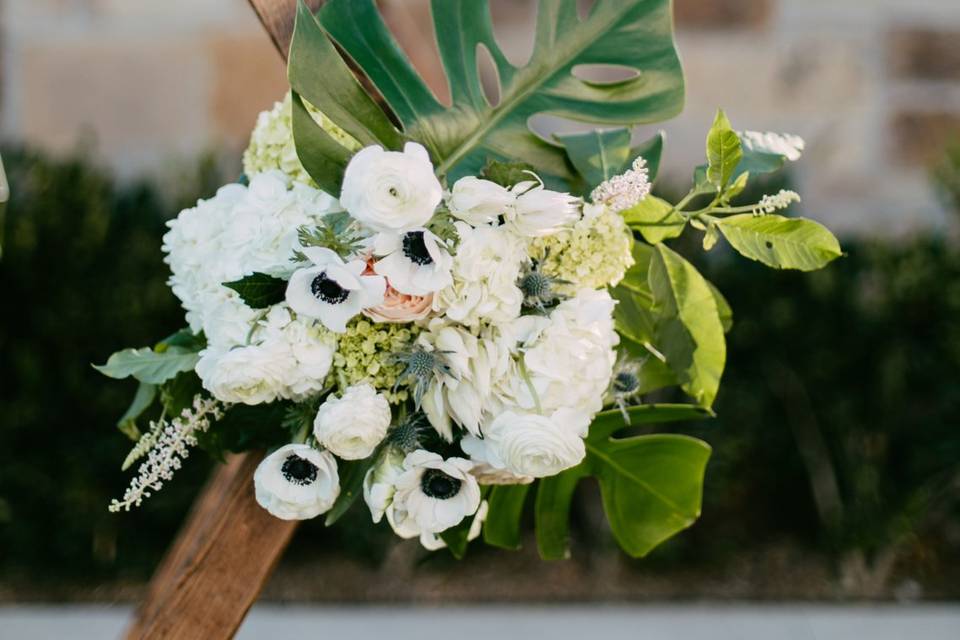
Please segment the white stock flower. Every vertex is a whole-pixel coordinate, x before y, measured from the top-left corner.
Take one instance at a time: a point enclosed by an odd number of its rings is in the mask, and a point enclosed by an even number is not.
[[[612,177],[599,185],[592,191],[591,196],[592,203],[605,205],[615,212],[619,212],[634,206],[649,195],[652,186],[649,180],[649,173],[646,165],[646,161],[642,156],[638,156],[627,171]],[[593,215],[598,215],[592,211]]]
[[[334,252],[326,248],[309,247],[301,250],[312,261],[314,266],[297,270],[290,278],[286,291],[286,301],[297,315],[320,320],[331,331],[342,333],[346,331],[346,322],[366,308],[375,307],[383,302],[386,284],[382,276],[362,275],[367,265],[363,260],[356,260],[346,263]]]
[[[606,290],[594,290],[584,289],[573,298],[560,303],[551,313],[549,317],[525,316],[517,320],[512,328],[521,353],[522,367],[504,384],[503,393],[512,399],[506,405],[513,404],[525,410],[550,413],[560,408],[575,408],[592,415],[602,409],[602,397],[609,385],[616,358],[615,348],[619,341],[614,325],[612,315],[615,303]]]
[[[435,308],[444,312],[450,320],[469,326],[476,326],[482,321],[497,323],[508,322],[519,316],[524,295],[517,286],[522,264],[528,260],[524,241],[501,227],[482,227],[473,228],[459,220],[455,225],[461,240],[453,263],[453,284],[440,291],[435,298]]]
[[[376,256],[382,256],[374,265],[374,272],[387,278],[389,285],[402,294],[424,296],[440,290],[452,283],[451,271],[453,259],[438,237],[427,229],[419,228],[402,233],[382,232],[373,239],[373,251]]]
[[[771,195],[764,195],[761,200],[754,209],[754,214],[770,214],[782,209],[788,208],[791,204],[796,203],[801,201],[799,194],[793,191],[782,189],[777,194]]]
[[[452,215],[474,226],[496,223],[500,216],[506,216],[515,203],[516,196],[507,189],[496,183],[472,176],[468,176],[460,179],[455,183],[447,203]]]
[[[545,189],[542,184],[529,181],[516,185],[511,191],[517,195],[514,205],[506,216],[507,224],[516,234],[526,237],[541,237],[554,234],[570,226],[579,219],[581,214],[580,199],[569,194]]]
[[[355,219],[376,231],[402,231],[424,226],[432,216],[443,195],[442,187],[434,174],[434,170],[426,149],[418,143],[407,142],[402,152],[386,151],[378,146],[368,146],[352,157],[345,171],[340,200],[342,205]]]
[[[278,449],[261,462],[254,474],[255,496],[258,503],[275,517],[286,520],[301,520],[315,517],[329,510],[337,499],[340,489],[336,459],[329,452],[316,450],[304,444],[289,444]]]
[[[799,136],[791,134],[770,132],[744,131],[739,133],[743,146],[748,150],[766,153],[781,155],[790,161],[798,161],[805,147],[805,141]]]
[[[391,412],[387,399],[368,383],[349,386],[340,398],[330,395],[319,408],[314,423],[314,435],[322,445],[341,458],[347,460],[357,460],[369,457],[386,435],[391,419]]]
[[[553,412],[550,417],[531,413],[504,411],[483,428],[483,439],[470,435],[461,440],[461,447],[473,460],[487,464],[496,469],[504,469],[519,476],[528,476],[536,478],[551,476],[580,463],[585,456],[585,447],[582,439],[586,434],[592,416],[581,410],[562,408]]]
[[[464,518],[475,514],[479,508],[481,499],[479,484],[470,473],[472,462],[461,458],[450,458],[445,460],[438,454],[424,450],[417,450],[404,457],[402,469],[393,480],[394,493],[384,511],[388,521],[396,534],[403,538],[419,537],[424,546],[430,546],[434,535],[459,524]]]

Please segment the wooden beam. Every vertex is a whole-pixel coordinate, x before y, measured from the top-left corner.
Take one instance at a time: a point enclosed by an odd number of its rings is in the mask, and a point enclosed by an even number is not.
[[[297,0],[248,0],[252,7],[283,58],[286,60],[293,32],[296,13]],[[307,0],[307,5],[315,11],[321,5],[323,0]]]
[[[232,638],[275,567],[299,523],[275,518],[260,507],[254,499],[252,475],[263,456],[263,452],[251,452],[235,456],[216,470],[195,505],[176,541],[155,573],[147,595],[126,635],[127,639],[157,640],[178,639],[216,640]]]

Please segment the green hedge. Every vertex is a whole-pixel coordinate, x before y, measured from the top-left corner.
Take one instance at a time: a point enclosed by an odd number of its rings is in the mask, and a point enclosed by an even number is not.
[[[716,448],[708,472],[703,521],[656,553],[649,566],[722,562],[729,555],[782,537],[830,556],[857,548],[871,554],[899,542],[944,559],[948,544],[938,537],[944,520],[960,523],[948,489],[958,476],[960,388],[960,249],[942,240],[926,237],[899,244],[845,242],[850,255],[816,274],[776,273],[725,254],[719,246],[700,267],[727,295],[735,311],[728,368],[717,404],[718,421],[679,428],[706,438]],[[211,195],[220,178],[208,165],[199,166],[177,195],[164,194],[145,184],[121,186],[83,159],[54,160],[32,152],[8,148],[3,155],[13,190],[5,221],[6,240],[0,270],[4,312],[0,321],[0,368],[3,378],[0,412],[0,574],[28,579],[144,577],[168,543],[210,463],[195,455],[174,481],[139,510],[117,516],[105,511],[109,499],[121,494],[129,476],[118,469],[130,443],[113,428],[132,392],[131,386],[103,379],[88,365],[124,345],[145,345],[181,326],[183,314],[165,284],[167,273],[159,249],[165,218],[202,195]],[[310,545],[323,539],[363,556],[379,537],[333,536],[310,523]],[[306,535],[292,551],[307,553]],[[581,528],[580,537],[599,535]]]

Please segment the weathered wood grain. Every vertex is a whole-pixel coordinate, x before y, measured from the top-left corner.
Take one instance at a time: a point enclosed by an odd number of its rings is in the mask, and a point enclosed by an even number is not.
[[[297,523],[274,518],[255,502],[251,476],[262,457],[262,451],[233,456],[228,463],[217,470],[199,498],[183,529],[153,578],[148,594],[126,635],[128,639],[195,639],[213,640],[233,637],[270,575],[296,529]]]

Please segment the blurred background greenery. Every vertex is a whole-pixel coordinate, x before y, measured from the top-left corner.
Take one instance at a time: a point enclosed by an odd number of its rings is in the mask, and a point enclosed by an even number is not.
[[[541,565],[530,548],[517,555],[477,549],[458,572],[460,592],[446,584],[444,593],[472,597],[730,596],[730,581],[752,575],[733,595],[744,597],[960,597],[960,437],[956,417],[960,408],[960,246],[947,234],[929,232],[888,241],[845,240],[846,257],[818,274],[774,272],[717,249],[705,257],[692,239],[680,239],[708,277],[728,296],[736,315],[729,341],[729,363],[716,408],[719,418],[708,423],[679,425],[675,430],[703,437],[714,446],[700,522],[641,562],[626,560],[612,543],[591,495],[581,496],[575,514],[574,570]],[[182,311],[164,283],[168,274],[158,247],[167,217],[201,197],[209,197],[225,177],[211,158],[202,159],[181,176],[174,194],[145,183],[117,183],[82,153],[60,160],[19,147],[2,150],[13,193],[4,219],[5,241],[0,273],[5,311],[0,318],[0,598],[134,598],[172,537],[211,463],[197,454],[161,493],[132,513],[111,516],[105,506],[122,492],[128,478],[118,469],[130,442],[113,427],[132,395],[132,385],[101,378],[90,366],[121,346],[149,344],[182,325]],[[383,530],[346,524],[329,532],[315,522],[301,528],[268,597],[339,598],[418,597],[431,587],[390,596],[364,582],[375,576],[415,581],[450,560],[417,552],[415,543],[395,544]],[[960,210],[960,145],[953,146],[934,173],[947,205]],[[490,570],[491,563],[504,563],[525,577],[516,590],[485,589],[483,581],[466,579]],[[612,591],[587,592],[582,576],[618,586]],[[311,583],[324,572],[342,578],[321,593]],[[536,584],[543,571],[554,577],[549,587]]]

